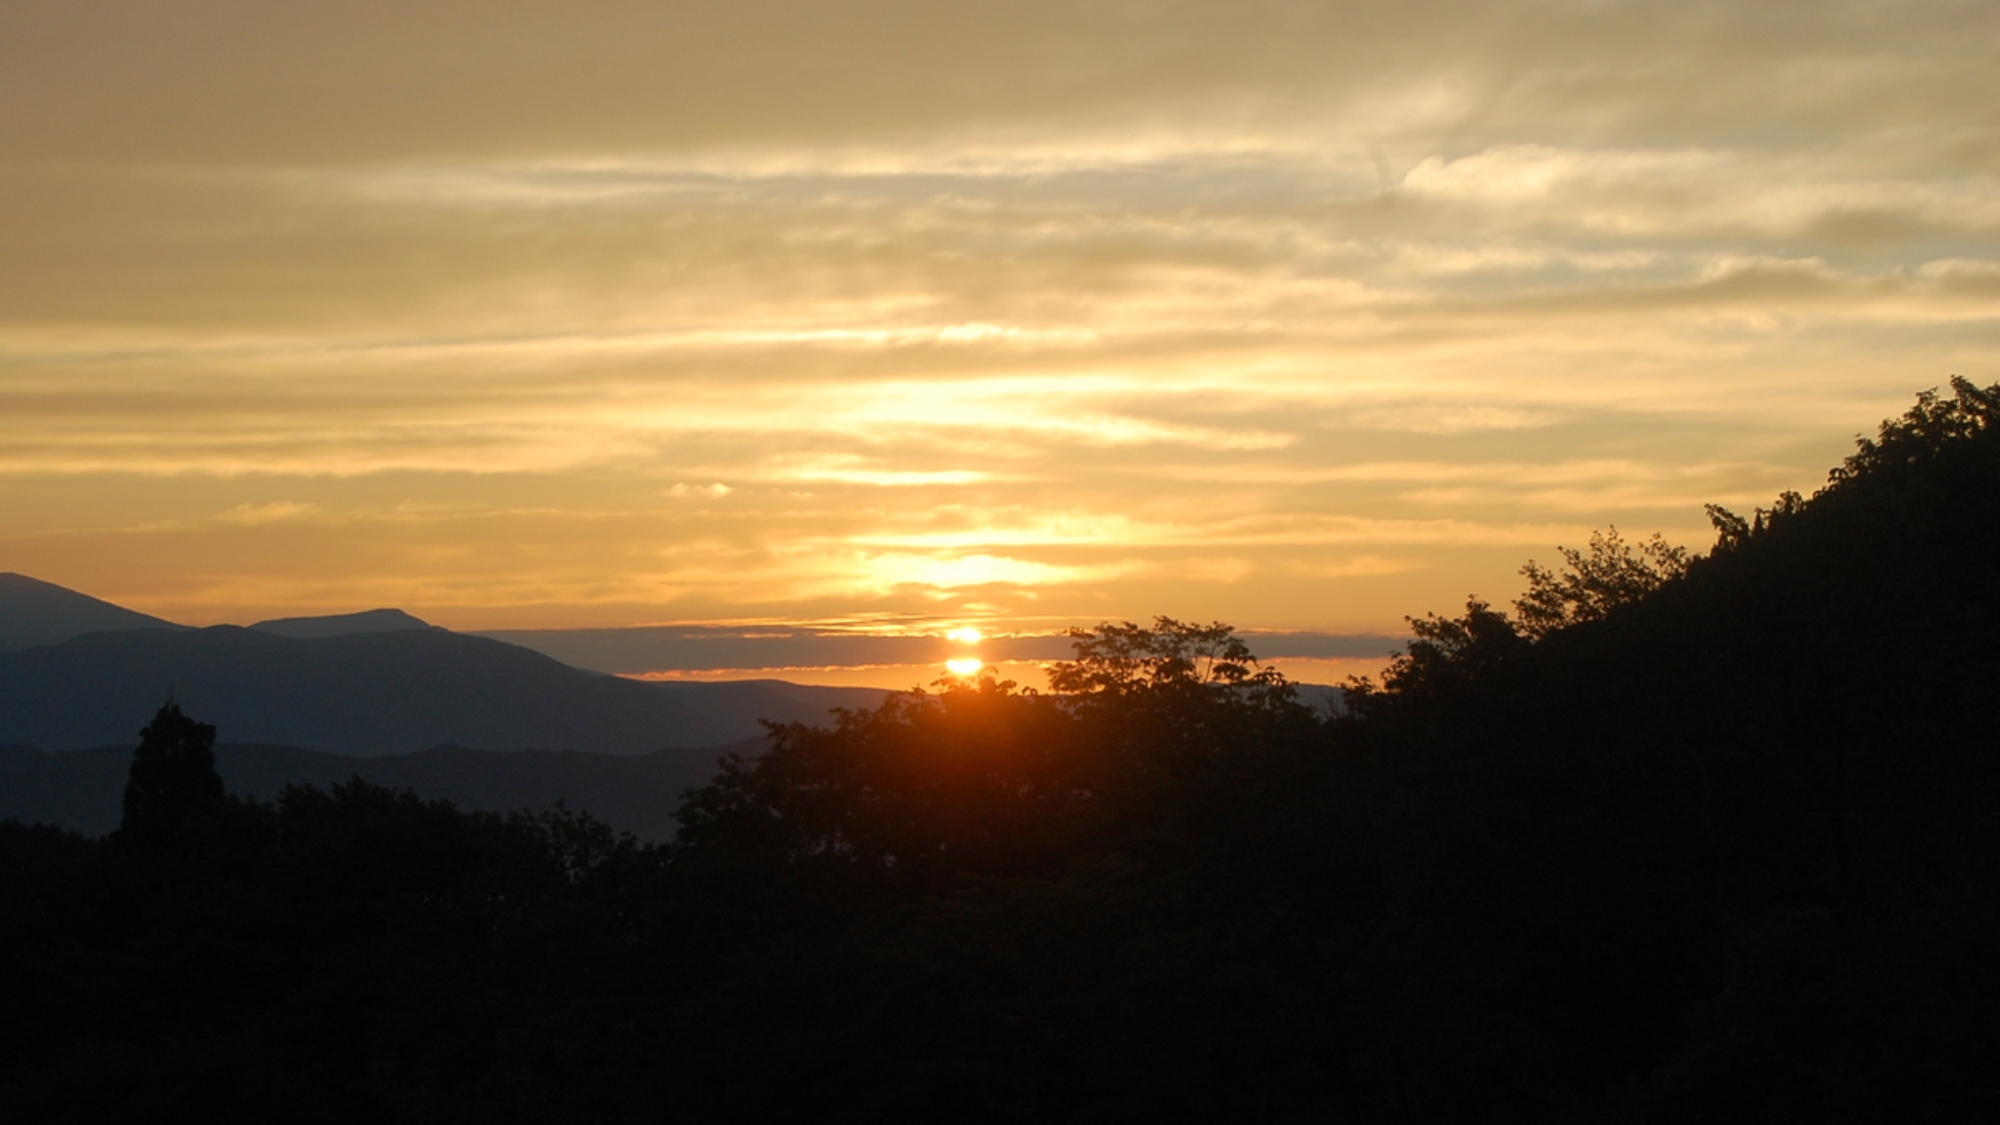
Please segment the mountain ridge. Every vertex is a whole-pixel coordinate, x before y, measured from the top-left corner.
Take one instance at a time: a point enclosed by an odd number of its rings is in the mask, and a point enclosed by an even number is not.
[[[252,630],[303,639],[319,639],[363,633],[386,632],[415,629],[436,630],[442,629],[400,609],[394,608],[378,608],[359,612],[278,618],[257,622],[247,627]]]
[[[886,692],[787,684],[780,690],[754,681],[660,686],[577,669],[520,647],[442,630],[415,629],[302,639],[228,625],[174,633],[148,630],[86,634],[57,645],[0,654],[0,743],[23,743],[48,751],[65,751],[130,741],[171,693],[192,714],[217,726],[230,741],[295,746],[359,758],[412,753],[445,743],[491,750],[571,750],[632,756],[671,746],[718,746],[762,735],[761,720],[823,722],[834,706],[874,706]]]
[[[49,582],[14,572],[0,572],[0,652],[11,652],[63,643],[78,636],[96,632],[154,629],[171,631],[184,630],[188,627],[149,615]]]

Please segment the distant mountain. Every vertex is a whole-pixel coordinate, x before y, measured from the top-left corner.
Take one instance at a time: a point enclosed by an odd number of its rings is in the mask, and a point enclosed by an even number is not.
[[[765,741],[760,738],[731,746],[700,749],[672,748],[634,757],[549,751],[496,753],[445,746],[410,754],[363,759],[283,747],[222,743],[215,747],[217,769],[231,794],[263,800],[274,798],[288,783],[326,787],[358,777],[375,784],[413,791],[423,798],[448,800],[466,810],[544,812],[558,802],[648,840],[665,840],[674,830],[673,814],[684,791],[712,780],[722,753],[761,754]],[[133,747],[116,745],[49,755],[24,747],[0,746],[0,818],[50,824],[95,836],[118,828]]]
[[[253,630],[294,638],[315,639],[358,634],[420,629],[436,630],[440,628],[399,609],[383,608],[346,614],[282,618],[262,621],[248,627]]]
[[[819,688],[771,682],[651,684],[587,672],[505,643],[425,628],[304,639],[226,625],[180,632],[159,630],[86,634],[53,646],[0,654],[0,745],[19,742],[48,752],[130,744],[171,692],[189,714],[217,726],[224,740],[289,746],[362,757],[409,754],[447,743],[486,750],[569,750],[630,756],[674,746],[716,746],[761,736],[760,719],[825,723],[830,707],[875,707],[886,693],[872,689]]]
[[[0,573],[0,653],[58,644],[88,633],[124,630],[183,630],[187,627],[124,608],[47,582],[11,572]]]

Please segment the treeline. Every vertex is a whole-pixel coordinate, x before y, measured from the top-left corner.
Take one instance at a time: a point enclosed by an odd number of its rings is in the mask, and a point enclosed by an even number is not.
[[[1226,628],[1162,620],[1083,633],[1046,695],[987,680],[843,715],[833,727],[777,726],[771,750],[686,796],[672,843],[645,847],[585,817],[471,814],[359,783],[253,803],[221,794],[203,757],[215,732],[169,708],[141,739],[122,830],[107,842],[12,824],[0,828],[6,1020],[0,1095],[12,1120],[205,1112],[282,1120],[1099,1122],[1150,1116],[1375,1121],[1976,1120],[2000,1112],[1991,1054],[2000,1037],[2000,534],[2000,390],[1958,381],[1880,429],[1810,499],[1791,494],[1747,516],[1712,508],[1719,539],[1707,556],[1603,533],[1552,568],[1528,565],[1529,593],[1507,613],[1474,598],[1458,617],[1429,616],[1379,683],[1352,682],[1343,716],[1311,711]]]

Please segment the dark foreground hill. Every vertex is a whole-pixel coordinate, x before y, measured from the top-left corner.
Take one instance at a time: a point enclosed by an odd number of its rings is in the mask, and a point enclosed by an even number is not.
[[[760,720],[821,722],[834,706],[874,706],[884,693],[865,689],[813,688],[773,681],[651,684],[581,671],[517,646],[425,627],[309,638],[219,625],[185,632],[153,630],[88,634],[54,646],[0,654],[0,744],[26,744],[51,752],[130,743],[170,692],[192,713],[219,727],[231,742],[294,746],[349,756],[412,754],[444,743],[486,750],[569,750],[618,755],[648,754],[666,747],[718,746],[762,735]]]
[[[277,746],[222,744],[215,747],[216,768],[230,794],[256,800],[273,800],[290,784],[326,788],[358,778],[375,785],[409,791],[427,800],[445,800],[464,810],[547,812],[561,805],[644,840],[663,841],[673,834],[675,811],[684,792],[713,780],[720,755],[730,752],[753,756],[763,751],[763,738],[722,747],[665,749],[634,756],[539,750],[492,752],[442,746],[412,754],[357,758]],[[95,837],[115,831],[134,754],[130,744],[51,754],[14,746],[0,746],[0,819],[56,826]]]

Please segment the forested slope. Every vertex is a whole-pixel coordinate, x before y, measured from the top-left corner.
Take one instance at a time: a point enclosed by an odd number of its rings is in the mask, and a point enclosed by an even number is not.
[[[1542,1028],[1587,1068],[1639,1076],[1642,1101],[1680,1110],[1762,1097],[1771,1111],[1901,1116],[1932,1100],[1993,1098],[1980,1043],[1993,1041],[1994,977],[1973,950],[1994,947],[2000,817],[2000,631],[2000,448],[1994,391],[1959,382],[1950,400],[1928,396],[1849,459],[1811,500],[1789,495],[1746,519],[1716,508],[1717,546],[1656,589],[1531,640],[1478,606],[1421,641],[1346,731],[1391,787],[1384,802],[1430,839],[1425,852],[1393,870],[1424,935],[1441,942],[1426,963],[1452,965],[1464,984],[1506,982],[1492,1015]]]

